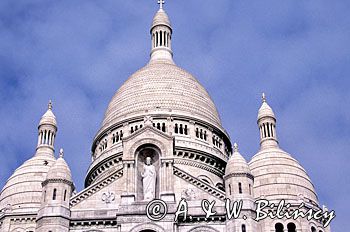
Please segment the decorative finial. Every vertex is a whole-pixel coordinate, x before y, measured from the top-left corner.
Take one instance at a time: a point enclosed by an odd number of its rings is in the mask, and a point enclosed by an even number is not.
[[[48,107],[49,110],[52,110],[52,100],[49,100]]]
[[[62,158],[63,158],[64,154],[64,151],[62,147],[59,152],[59,157]]]
[[[158,0],[158,4],[160,5],[160,9],[163,9],[163,4],[165,4],[165,0]]]
[[[236,143],[234,143],[234,152],[238,152],[238,144]]]
[[[265,93],[262,93],[262,102],[266,102],[266,97]]]

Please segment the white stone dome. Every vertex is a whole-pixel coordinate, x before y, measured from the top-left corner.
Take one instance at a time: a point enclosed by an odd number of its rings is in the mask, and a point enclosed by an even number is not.
[[[57,126],[57,123],[56,118],[52,110],[52,102],[50,101],[48,105],[48,109],[45,113],[41,118],[40,123],[39,121],[39,126],[42,125],[50,125]]]
[[[25,162],[20,167],[16,169],[12,176],[8,179],[5,185],[2,190],[0,197],[0,209],[1,209],[10,205],[13,212],[31,212],[39,210],[41,205],[42,191],[42,183],[46,178],[47,173],[55,161],[54,156],[41,154],[33,157]]]
[[[235,150],[229,159],[225,170],[225,175],[227,175],[235,173],[243,174],[243,173],[247,174],[251,174],[251,171],[247,162],[243,156],[239,153],[237,145],[235,143],[234,148],[235,146]]]
[[[263,102],[260,108],[259,107],[258,116],[258,120],[263,118],[266,117],[270,117],[275,118],[275,115],[272,109],[268,104],[266,101],[265,95],[263,93]]]
[[[257,198],[262,197],[268,200],[299,200],[303,198],[307,202],[315,204],[318,204],[317,196],[313,185],[308,175],[302,166],[289,154],[277,147],[260,150],[254,157],[253,157],[249,164],[252,173],[254,177],[254,193]]]
[[[54,164],[49,170],[47,176],[46,180],[59,179],[66,180],[72,182],[73,182],[72,179],[71,171],[68,165],[64,159],[62,158],[64,157],[59,157]]]
[[[159,61],[155,62],[151,62],[136,72],[121,86],[112,99],[106,111],[101,131],[116,123],[132,117],[154,112],[161,113],[184,115],[197,118],[210,123],[221,128],[221,123],[219,115],[213,102],[205,88],[199,83],[197,79],[187,72],[170,62],[164,61]]]
[[[167,26],[171,28],[171,24],[169,18],[167,14],[163,9],[159,9],[155,16],[154,17],[152,23],[152,27],[150,28],[152,28],[159,25],[163,25]]]

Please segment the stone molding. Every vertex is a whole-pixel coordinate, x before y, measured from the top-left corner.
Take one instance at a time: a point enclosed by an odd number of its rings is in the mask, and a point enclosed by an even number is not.
[[[65,179],[57,178],[53,179],[48,179],[43,182],[42,183],[42,187],[46,186],[49,183],[62,183],[66,184],[70,186],[74,189],[74,185],[73,182],[69,181]]]
[[[104,179],[90,186],[71,198],[70,201],[70,207],[72,207],[78,204],[102,189],[121,177],[122,177],[123,173],[123,169],[121,168],[110,175]]]
[[[246,177],[254,181],[254,176],[252,174],[248,173],[231,173],[227,175],[226,174],[223,178],[225,179],[223,180],[226,180],[232,177]]]
[[[192,184],[198,188],[208,193],[214,197],[222,201],[225,201],[226,197],[226,196],[225,192],[222,191],[217,188],[212,186],[201,180],[182,170],[175,166],[174,167],[174,174],[187,182]]]

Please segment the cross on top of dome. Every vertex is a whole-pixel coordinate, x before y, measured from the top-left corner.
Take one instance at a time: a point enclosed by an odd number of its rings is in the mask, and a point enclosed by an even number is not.
[[[234,152],[238,152],[238,144],[236,143],[234,143]]]
[[[59,157],[62,158],[64,157],[64,151],[62,147],[59,152]]]
[[[49,100],[48,107],[49,110],[52,110],[52,100]]]
[[[165,4],[165,0],[158,0],[158,4],[160,5],[160,9],[164,8],[163,7],[163,4]]]

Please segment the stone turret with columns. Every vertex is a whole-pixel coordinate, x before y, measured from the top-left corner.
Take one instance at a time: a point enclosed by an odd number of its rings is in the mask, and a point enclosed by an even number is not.
[[[227,220],[227,232],[233,232],[240,231],[253,232],[257,231],[256,222],[252,219],[255,218],[255,209],[253,188],[254,178],[246,161],[243,156],[239,152],[237,143],[234,143],[234,149],[233,153],[229,159],[226,167],[224,179],[225,181],[226,198],[231,200],[232,203],[236,201],[242,201],[243,205],[242,210],[240,217],[234,220]]]
[[[60,149],[59,157],[54,164],[49,170],[46,179],[42,184],[42,204],[41,208],[38,213],[37,220],[37,232],[45,232],[49,231],[56,232],[62,232],[69,231],[69,219],[71,214],[70,209],[69,200],[74,190],[74,187],[72,179],[71,172],[63,156],[63,149]]]
[[[38,126],[38,137],[37,150],[36,154],[46,153],[54,155],[54,144],[57,131],[57,124],[55,115],[53,113],[52,108],[53,108],[51,100],[50,100],[48,104],[48,109],[41,119]]]

